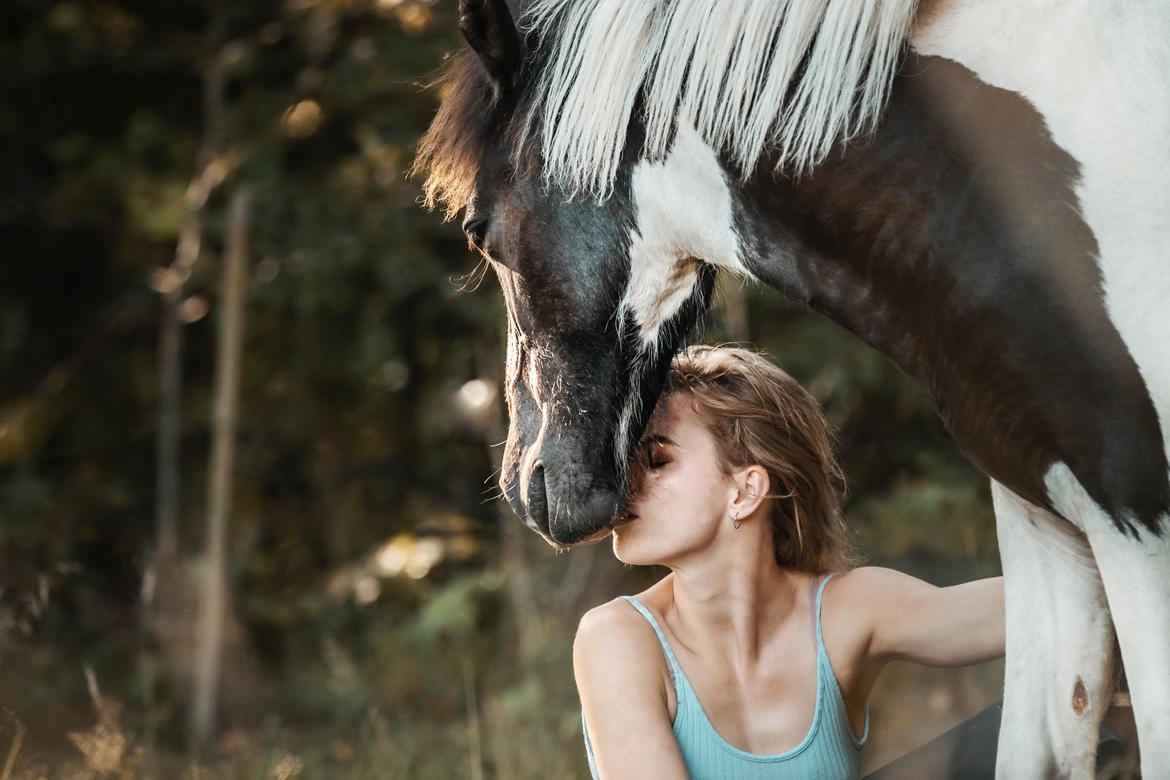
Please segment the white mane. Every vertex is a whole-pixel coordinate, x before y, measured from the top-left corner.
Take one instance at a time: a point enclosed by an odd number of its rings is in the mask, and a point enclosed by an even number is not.
[[[538,128],[546,177],[571,192],[587,192],[602,197],[611,192],[632,112],[640,95],[646,130],[645,155],[660,160],[677,124],[691,123],[711,147],[727,152],[744,175],[753,170],[765,148],[778,153],[778,165],[802,172],[824,159],[833,144],[870,128],[882,110],[902,44],[913,19],[917,0],[534,0],[520,23],[549,49],[526,120],[528,129]]]

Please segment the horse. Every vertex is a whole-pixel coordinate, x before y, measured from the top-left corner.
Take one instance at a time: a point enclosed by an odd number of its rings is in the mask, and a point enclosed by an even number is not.
[[[1170,778],[1170,270],[1170,5],[1152,0],[1122,4],[1064,0],[460,0],[458,24],[469,48],[452,65],[444,99],[416,154],[428,206],[443,205],[498,277],[509,319],[504,389],[510,420],[499,487],[523,522],[559,547],[598,539],[617,522],[627,497],[628,466],[677,350],[709,308],[715,276],[722,271],[764,284],[832,319],[883,353],[923,388],[963,453],[990,478],[1006,587],[1007,645],[1003,723],[996,762],[998,778],[1091,777],[1100,721],[1111,701],[1117,645],[1129,682],[1145,778]]]

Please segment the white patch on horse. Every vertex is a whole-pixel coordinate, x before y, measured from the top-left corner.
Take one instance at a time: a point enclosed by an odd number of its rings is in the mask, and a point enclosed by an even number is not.
[[[1098,726],[1108,706],[1113,666],[1113,629],[1100,578],[1086,538],[1061,518],[1018,497],[1007,488],[993,481],[992,492],[1005,584],[1006,627],[1008,652],[1005,669],[1005,704],[997,757],[997,776],[1003,778],[1063,777],[1092,778],[1094,773]]]
[[[618,309],[625,321],[636,323],[643,347],[652,354],[660,329],[694,293],[700,261],[746,276],[751,275],[740,259],[739,241],[735,231],[731,195],[723,170],[713,150],[705,144],[693,128],[680,128],[670,154],[661,162],[642,161],[633,169],[631,187],[636,226],[630,242],[630,278]]]
[[[626,131],[639,95],[645,99],[646,154],[661,159],[677,125],[691,124],[711,147],[729,152],[743,174],[752,171],[765,148],[777,150],[779,165],[803,171],[825,157],[833,143],[868,128],[876,119],[885,101],[901,47],[912,20],[918,0],[534,0],[520,24],[539,39],[549,57],[538,79],[526,126],[539,128],[545,176],[570,192],[587,191],[604,198],[611,190],[626,142]]]
[[[634,420],[641,410],[641,389],[634,387],[626,398],[621,411],[614,441],[614,456],[617,469],[619,484],[625,484],[629,475],[629,465],[627,458],[632,444],[631,439],[631,431]]]
[[[754,278],[741,259],[739,239],[735,231],[731,194],[724,170],[715,153],[692,127],[680,127],[669,155],[662,162],[641,161],[631,173],[631,198],[636,222],[630,244],[630,277],[617,311],[622,328],[637,327],[642,359],[653,360],[658,352],[660,329],[694,293],[701,261],[745,277]],[[621,480],[626,478],[626,460],[632,428],[641,411],[641,392],[639,387],[631,387],[619,416],[615,440],[615,457]]]
[[[1142,777],[1170,778],[1170,662],[1170,554],[1170,516],[1160,517],[1163,532],[1160,538],[1144,531],[1140,540],[1119,532],[1112,519],[1089,495],[1064,463],[1055,463],[1045,476],[1045,483],[1052,505],[1086,534],[1106,591],[1124,662],[1139,737]],[[1079,641],[1079,637],[1065,645],[1070,651]]]

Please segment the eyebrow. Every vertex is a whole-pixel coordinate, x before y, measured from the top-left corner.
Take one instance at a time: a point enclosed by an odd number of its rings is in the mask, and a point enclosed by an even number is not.
[[[679,445],[675,441],[664,435],[658,434],[650,436],[646,438],[646,444],[664,444],[670,446],[678,447]]]

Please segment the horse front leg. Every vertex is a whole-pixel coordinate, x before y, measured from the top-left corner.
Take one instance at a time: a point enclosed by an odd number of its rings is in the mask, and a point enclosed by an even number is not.
[[[1162,514],[1158,533],[1141,526],[1137,536],[1120,531],[1113,519],[1087,495],[1065,467],[1057,465],[1046,479],[1050,493],[1061,496],[1066,505],[1056,507],[1086,532],[1103,581],[1119,642],[1137,727],[1142,778],[1170,778],[1170,516]]]
[[[997,780],[1031,780],[1035,778],[1070,778],[1074,780],[1094,777],[1099,726],[1111,698],[1114,646],[1114,635],[1102,583],[1086,538],[1066,521],[1030,503],[993,481],[992,490],[1005,583],[1006,645],[1004,709],[997,754],[996,771]]]

